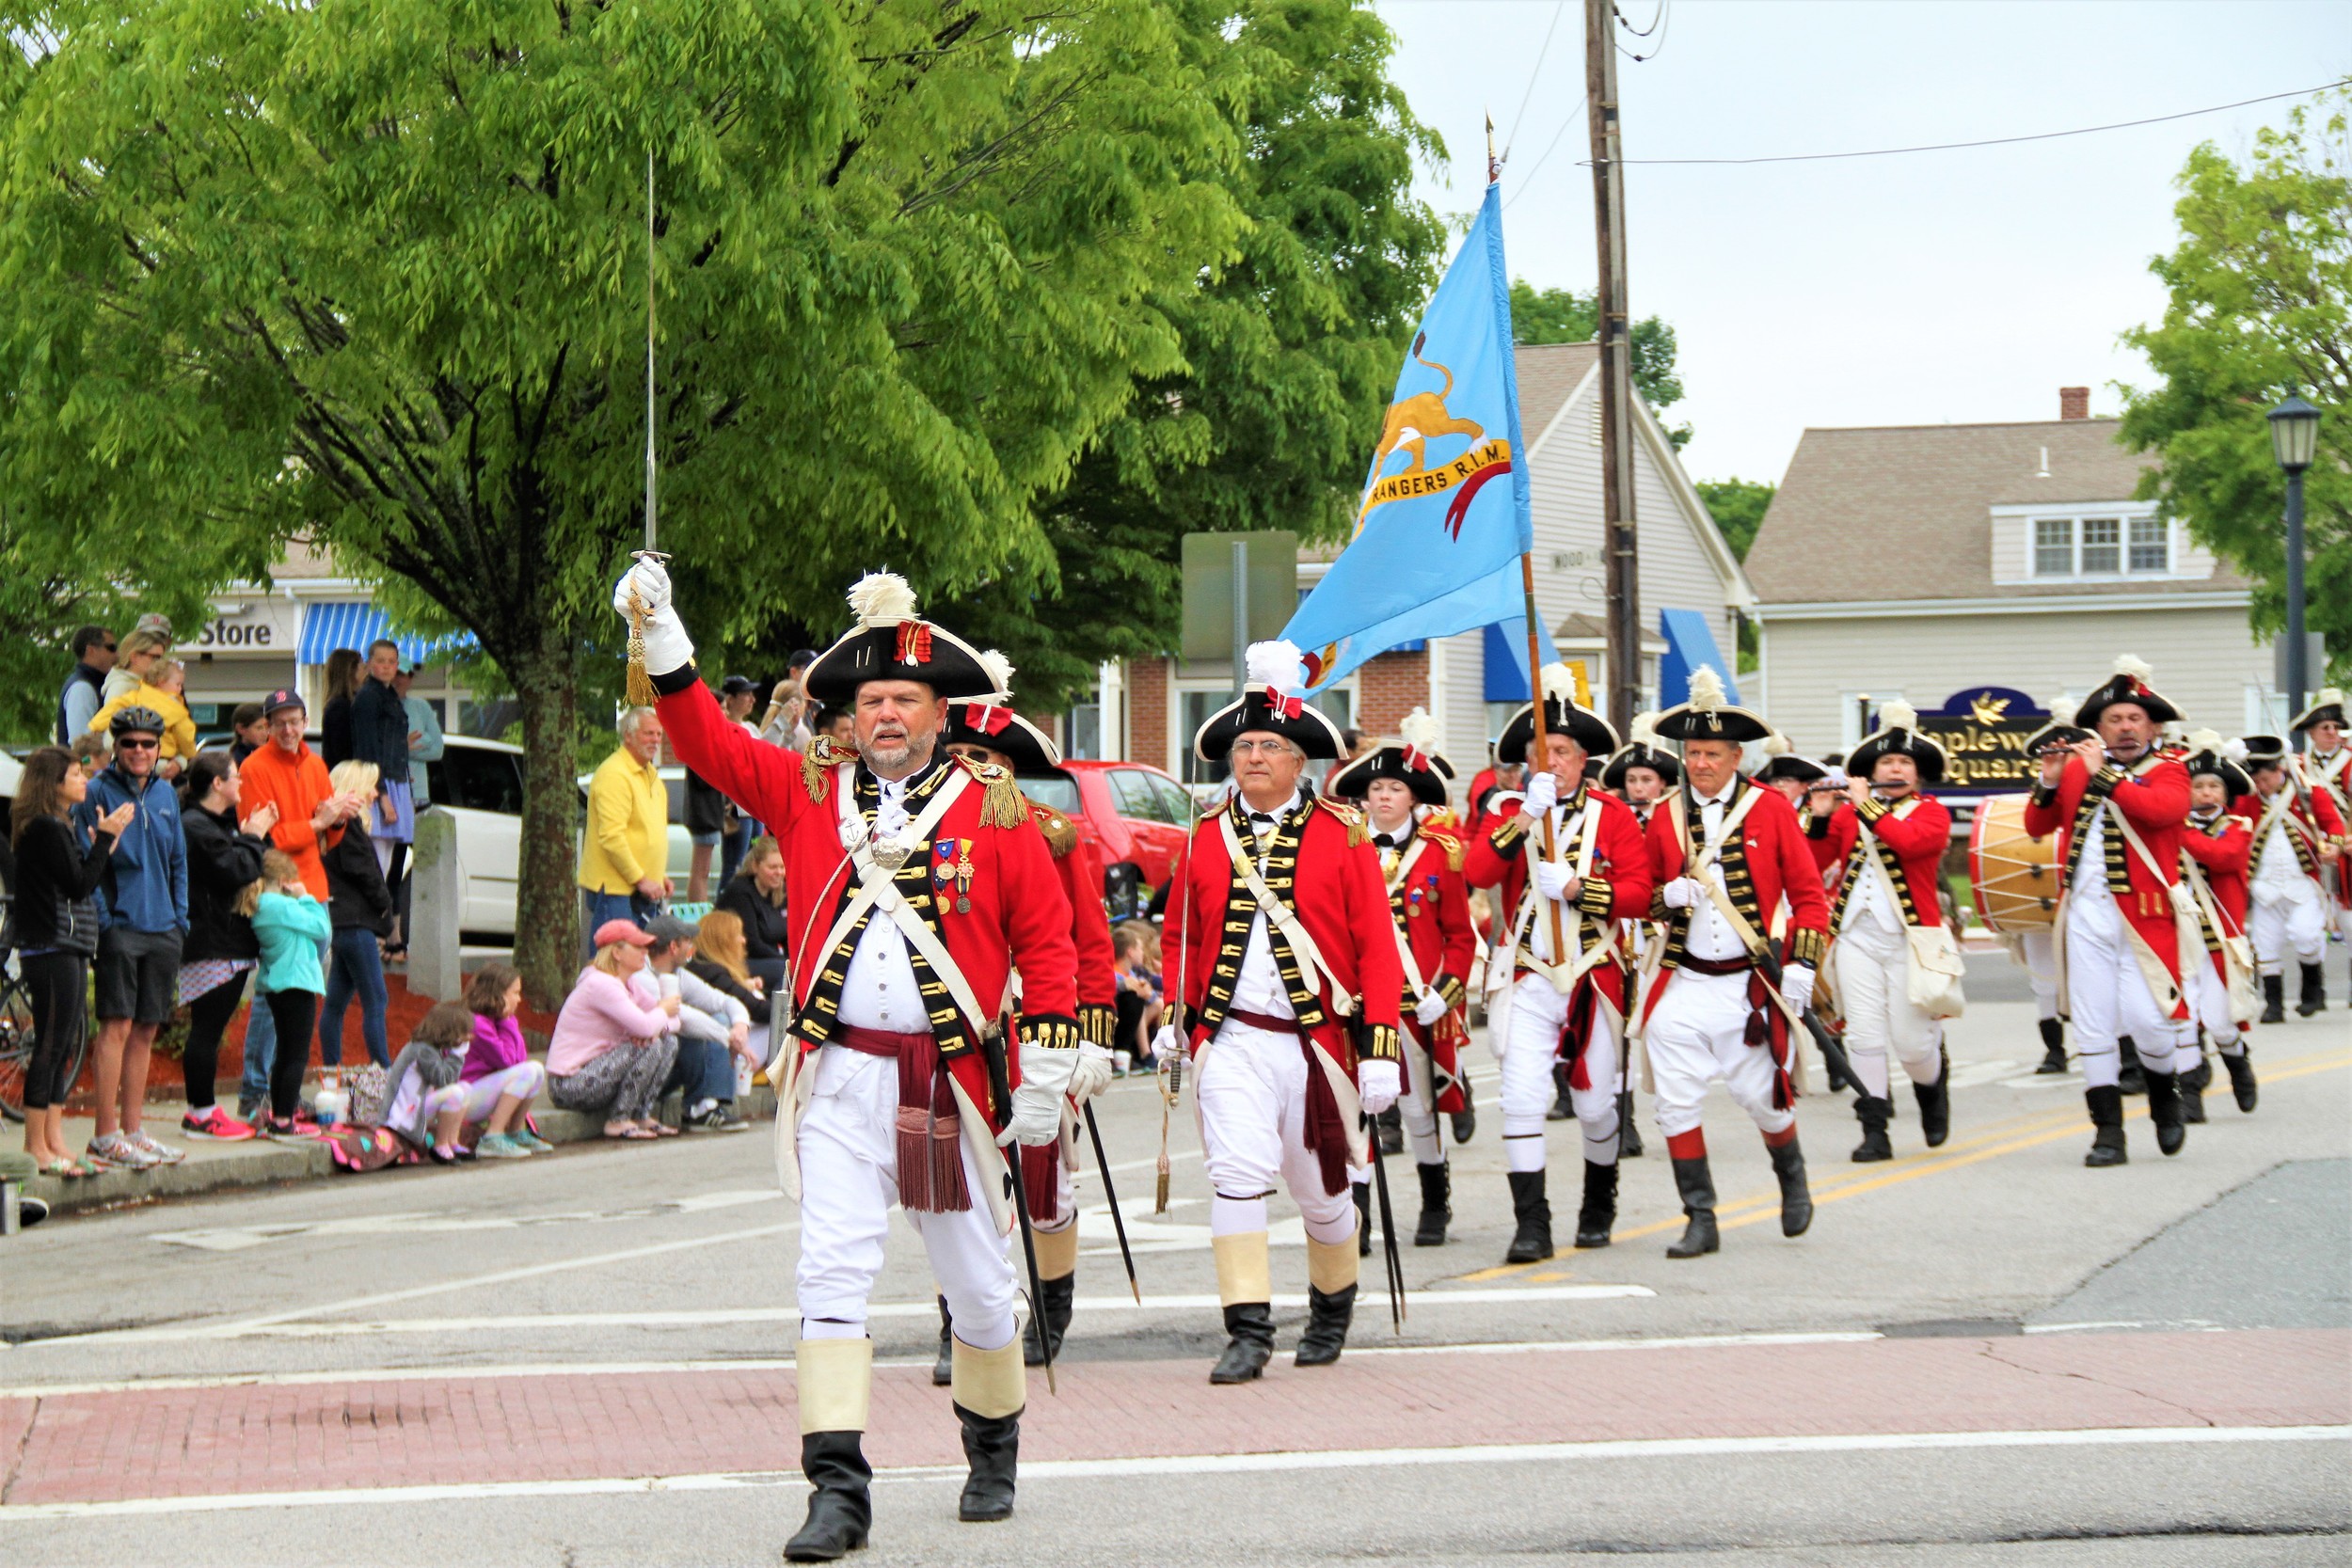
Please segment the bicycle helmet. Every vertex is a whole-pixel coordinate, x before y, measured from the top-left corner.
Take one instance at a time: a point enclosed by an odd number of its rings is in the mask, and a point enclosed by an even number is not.
[[[161,736],[166,733],[166,723],[162,716],[151,708],[141,705],[131,705],[119,710],[115,714],[110,726],[110,735],[118,739],[127,734],[141,733]]]

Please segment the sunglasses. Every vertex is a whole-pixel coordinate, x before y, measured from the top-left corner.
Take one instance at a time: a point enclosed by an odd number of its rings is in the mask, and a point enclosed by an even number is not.
[[[160,743],[158,739],[151,737],[125,736],[115,741],[117,751],[151,750],[159,749]]]
[[[111,653],[118,652],[118,642],[110,641],[103,644],[104,651]]]

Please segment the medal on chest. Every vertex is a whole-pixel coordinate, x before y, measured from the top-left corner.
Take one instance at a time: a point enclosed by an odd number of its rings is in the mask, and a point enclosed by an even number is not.
[[[955,893],[954,907],[957,913],[967,914],[971,911],[970,893],[975,874],[971,852],[974,841],[968,838],[946,837],[937,841],[933,847],[931,878],[936,896],[944,902],[950,889]]]

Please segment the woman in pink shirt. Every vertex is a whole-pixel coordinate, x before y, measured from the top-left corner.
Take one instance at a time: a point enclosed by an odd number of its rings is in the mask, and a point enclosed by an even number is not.
[[[679,999],[673,993],[649,1009],[629,989],[629,978],[644,968],[652,938],[631,922],[614,918],[595,931],[596,955],[563,1005],[550,1038],[547,1064],[549,1098],[560,1108],[605,1115],[604,1136],[614,1139],[649,1140],[660,1135],[653,1110],[676,1056]]]

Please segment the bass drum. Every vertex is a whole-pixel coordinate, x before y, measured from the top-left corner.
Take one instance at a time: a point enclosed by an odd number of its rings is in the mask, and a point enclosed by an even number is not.
[[[2014,794],[1985,797],[1978,802],[1971,830],[1968,861],[1974,900],[1985,925],[1997,933],[2049,929],[2053,927],[2059,889],[2053,837],[2035,837],[2025,831],[2024,815],[2029,796]]]

